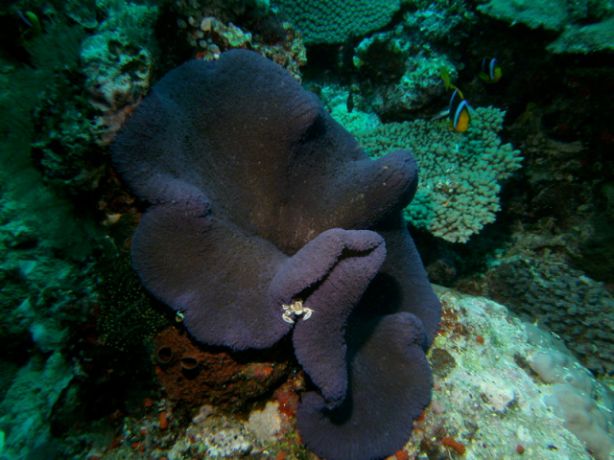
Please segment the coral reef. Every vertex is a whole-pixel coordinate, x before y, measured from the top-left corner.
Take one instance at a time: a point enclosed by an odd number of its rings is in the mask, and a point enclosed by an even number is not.
[[[403,27],[411,38],[410,42],[419,42],[432,45],[443,44],[453,48],[459,46],[460,42],[468,38],[472,32],[472,28],[477,22],[476,14],[470,4],[464,0],[413,0],[407,4],[408,8],[403,15]]]
[[[456,74],[456,68],[446,55],[426,47],[418,51],[406,34],[396,31],[378,33],[362,40],[356,48],[353,60],[354,65],[366,79],[361,84],[362,92],[368,107],[379,115],[399,114],[409,111],[417,111],[443,95],[444,91],[440,75],[442,67],[446,69],[453,78]]]
[[[611,16],[601,21],[593,24],[583,25],[571,25],[567,26],[558,38],[546,47],[549,51],[560,54],[564,53],[587,54],[594,52],[609,52],[614,51],[614,16]]]
[[[46,88],[34,110],[35,135],[32,156],[48,182],[62,190],[77,196],[97,188],[105,171],[104,150],[130,112],[149,88],[152,68],[153,25],[157,17],[157,7],[142,4],[109,0],[99,0],[91,5],[96,17],[78,8],[65,11],[48,10],[48,25],[41,34],[24,44],[38,69],[35,73],[52,72],[53,76],[40,86]],[[81,27],[72,23],[71,19],[87,25],[88,34]]]
[[[134,107],[149,88],[152,69],[153,26],[157,18],[158,8],[152,5],[112,0],[97,0],[96,5],[99,10],[104,12],[105,18],[100,21],[94,33],[84,40],[81,47],[81,60],[82,70],[85,76],[85,87],[90,96],[90,104],[97,113],[93,128],[98,144],[105,145],[109,143]]]
[[[375,112],[381,116],[389,118],[407,117],[407,112],[416,112],[427,108],[435,101],[444,97],[445,90],[441,83],[441,68],[445,69],[453,80],[457,77],[457,67],[463,67],[455,58],[458,53],[454,51],[468,35],[476,21],[475,15],[465,2],[459,1],[413,2],[404,9],[403,20],[391,30],[373,34],[365,38],[354,48],[353,65],[357,72],[361,93],[364,99],[361,109]]]
[[[46,64],[36,53],[33,57],[40,67],[33,71],[0,60],[0,133],[0,156],[3,166],[0,171],[0,280],[2,287],[0,294],[0,337],[3,342],[0,379],[0,430],[2,458],[24,459],[30,455],[49,458],[55,455],[56,449],[51,426],[53,416],[64,404],[61,396],[80,370],[69,358],[70,343],[79,325],[86,319],[97,298],[90,255],[100,234],[87,219],[76,219],[72,205],[44,185],[30,158],[30,144],[34,135],[34,124],[30,115],[41,98],[39,88],[46,82],[50,85],[57,84],[56,66],[61,67],[62,58],[71,63],[75,58],[74,50],[65,49],[66,53],[49,51]]]
[[[487,276],[487,295],[507,305],[512,309],[533,321],[537,321],[561,337],[569,349],[577,355],[583,364],[597,374],[608,374],[614,372],[614,358],[610,352],[614,344],[614,299],[602,285],[569,266],[555,256],[527,257],[521,255],[498,260]]]
[[[29,183],[35,196],[21,195],[20,200],[14,201],[13,188],[3,193],[0,237],[3,262],[0,266],[0,277],[3,287],[0,300],[2,318],[0,335],[5,344],[0,359],[3,369],[0,379],[0,430],[6,433],[5,452],[6,458],[18,459],[27,458],[28,453],[41,452],[42,457],[52,457],[59,443],[52,434],[54,420],[58,413],[83,404],[79,401],[65,401],[64,395],[71,384],[84,373],[76,359],[72,359],[74,338],[93,309],[97,298],[92,261],[84,257],[82,251],[87,251],[87,243],[78,248],[71,238],[79,234],[84,241],[94,237],[70,223],[71,216],[64,208],[65,203],[53,196],[39,183]],[[27,205],[32,199],[50,207],[50,212],[31,213],[36,207]],[[53,230],[71,230],[71,235],[54,236]],[[73,244],[74,253],[67,252],[65,244]],[[15,180],[5,180],[5,184],[14,185]],[[22,174],[17,179],[22,180],[28,175]],[[68,220],[56,222],[58,218]]]
[[[96,137],[92,130],[92,120],[89,116],[89,102],[80,96],[74,98],[66,97],[70,90],[64,85],[50,86],[34,112],[36,136],[32,144],[32,156],[39,169],[43,172],[46,182],[61,190],[76,195],[84,191],[90,191],[97,188],[105,171],[102,160],[103,152],[96,144]],[[80,78],[73,73],[71,77]]]
[[[399,0],[358,0],[351,2],[346,2],[342,0],[328,0],[324,2],[316,0],[309,0],[298,2],[290,0],[273,0],[272,5],[279,8],[283,16],[287,17],[302,33],[307,44],[327,43],[328,44],[343,43],[352,38],[357,37],[386,26],[400,6]]]
[[[33,103],[31,121],[33,130],[31,155],[38,169],[42,171],[45,181],[59,189],[75,194],[95,188],[104,172],[102,164],[102,152],[94,146],[95,142],[91,127],[90,109],[87,101],[80,90],[76,95],[73,86],[75,82],[82,83],[83,78],[78,68],[80,46],[84,33],[79,27],[57,20],[49,25],[44,32],[28,41],[25,45],[37,69],[30,76],[32,89],[38,97]],[[45,88],[40,91],[33,88]]]
[[[43,457],[52,458],[57,455],[58,449],[55,445],[51,432],[50,420],[63,392],[75,377],[75,371],[60,351],[56,351],[47,358],[40,356],[35,356],[24,366],[18,372],[0,405],[0,429],[7,435],[7,441],[3,458],[20,459],[31,458],[26,453],[37,454]]]
[[[0,388],[1,412],[0,431],[6,434],[2,456],[11,459],[50,458],[83,448],[63,436],[68,430],[88,423],[91,414],[114,410],[118,406],[102,404],[90,412],[97,402],[105,401],[107,385],[119,371],[97,355],[85,352],[87,347],[95,348],[96,335],[90,322],[95,315],[100,292],[93,254],[100,249],[105,232],[93,217],[95,207],[84,195],[96,188],[106,169],[104,151],[97,144],[98,137],[93,129],[94,111],[84,87],[85,79],[79,66],[81,44],[86,32],[47,2],[40,9],[23,3],[13,8],[34,8],[14,13],[29,14],[30,21],[38,21],[37,31],[15,38],[27,54],[26,64],[1,54],[0,120],[2,168],[0,175],[0,250],[3,256],[0,271],[3,287],[0,302],[2,306],[2,339],[11,346],[4,347],[1,359],[3,369]],[[70,200],[60,192],[70,191]],[[82,23],[96,27],[84,18]],[[131,388],[137,388],[141,383],[133,383]]]
[[[561,30],[568,21],[570,16],[565,4],[567,0],[544,0],[537,2],[519,1],[513,2],[494,0],[490,0],[478,6],[478,11],[498,19],[510,22],[516,22],[524,24],[531,28],[537,28],[541,27],[551,30]]]
[[[496,213],[499,209],[499,199],[500,183],[511,176],[520,166],[521,156],[510,144],[502,144],[498,136],[502,127],[504,112],[492,107],[475,109],[470,130],[463,134],[450,131],[446,124],[422,120],[398,123],[386,123],[371,131],[354,133],[370,155],[376,158],[389,151],[400,148],[412,148],[421,169],[421,184],[414,199],[405,210],[405,215],[414,226],[428,230],[432,234],[451,242],[467,242],[472,235],[478,233],[486,224],[494,222]]]
[[[318,88],[318,93],[326,108],[334,119],[351,132],[356,133],[373,130],[379,126],[381,122],[377,114],[370,112],[365,112],[351,107],[352,111],[348,107],[349,103],[360,107],[364,105],[364,100],[355,85],[349,88],[339,84],[329,83]]]
[[[281,21],[273,12],[267,2],[251,1],[223,2],[177,0],[172,7],[177,17],[177,27],[189,46],[194,56],[200,59],[209,60],[219,59],[221,53],[229,49],[240,48],[253,50],[279,64],[300,80],[300,67],[306,63],[306,50],[299,35],[289,23]]]
[[[463,458],[610,459],[614,453],[613,359],[614,203],[611,109],[614,5],[611,0],[384,0],[380,1],[200,0],[12,0],[0,3],[0,337],[0,459],[23,460],[61,458],[114,459],[309,458]],[[450,86],[441,81],[446,72],[475,108],[467,133],[453,133],[434,114],[444,107]],[[463,290],[503,301],[509,306],[435,287],[444,307],[442,320],[403,216],[416,228],[416,244],[432,275]],[[123,124],[135,143],[118,135],[134,164],[114,171],[109,148]],[[294,79],[272,64],[246,57],[238,71],[224,53],[234,47],[255,52],[282,66]],[[504,73],[500,81],[485,81],[480,63],[495,56]],[[370,160],[332,118],[353,133],[374,158]],[[382,155],[394,149],[413,149],[421,170],[417,191],[416,164],[405,151]],[[299,81],[325,101],[323,106],[299,89]],[[171,73],[151,88],[162,75],[190,58],[198,59]],[[131,196],[118,171],[137,194]],[[205,86],[186,68],[202,74]],[[274,344],[270,350],[242,350]]]
[[[589,75],[580,75],[576,72],[564,78],[563,87],[555,89],[556,102],[543,109],[530,103],[521,117],[509,128],[510,136],[516,138],[524,157],[523,168],[523,188],[514,188],[514,197],[509,209],[519,222],[512,238],[513,246],[504,250],[511,256],[521,254],[541,258],[544,249],[562,256],[576,269],[582,271],[591,278],[608,284],[614,280],[614,235],[611,230],[614,220],[614,196],[612,192],[608,141],[612,130],[603,124],[599,115],[604,109],[611,84],[599,85],[605,74],[591,70]],[[585,90],[581,94],[575,89],[580,83]],[[579,131],[572,134],[568,131],[572,126]],[[557,94],[566,94],[565,100]]]
[[[299,408],[303,439],[309,447],[330,458],[342,458],[355,451],[366,457],[384,455],[397,449],[430,395],[430,373],[422,351],[432,341],[439,317],[439,306],[399,213],[415,193],[415,161],[406,151],[398,151],[374,161],[364,154],[352,137],[328,116],[317,100],[277,65],[253,52],[232,49],[215,62],[191,61],[166,75],[139,107],[115,141],[113,154],[116,167],[137,195],[151,205],[139,224],[132,246],[133,265],[148,290],[179,313],[190,334],[204,343],[240,349],[269,347],[291,332],[296,357],[314,385]],[[398,414],[380,427],[393,435],[375,442],[370,437],[350,434],[342,444],[327,427],[331,416],[337,419],[337,427],[346,432],[352,426],[370,426],[370,400]],[[407,366],[408,372],[395,375],[395,385],[390,385],[393,364],[381,367],[380,355],[386,350],[396,350],[390,357]],[[348,413],[350,406],[365,408]]]
[[[515,24],[519,23],[533,29],[542,28],[560,33],[559,37],[548,46],[548,50],[558,53],[574,53],[605,52],[614,50],[614,33],[612,27],[614,7],[609,0],[585,0],[577,1],[565,0],[519,1],[490,0],[477,7],[478,11],[500,20]]]

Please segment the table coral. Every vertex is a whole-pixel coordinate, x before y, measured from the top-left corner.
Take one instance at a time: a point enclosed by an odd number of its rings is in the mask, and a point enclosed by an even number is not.
[[[357,0],[350,2],[339,0],[328,0],[324,2],[316,0],[298,2],[291,0],[276,0],[272,3],[303,33],[306,43],[310,44],[317,43],[342,43],[353,37],[358,37],[385,26],[400,7],[400,0]]]
[[[394,148],[412,148],[420,165],[422,184],[412,202],[405,210],[405,215],[412,224],[450,242],[465,242],[485,225],[494,221],[499,205],[500,182],[506,179],[520,167],[521,155],[509,144],[502,144],[497,134],[502,127],[504,112],[492,107],[475,109],[470,130],[463,134],[450,131],[445,124],[420,120],[409,122],[382,124],[373,131],[357,133],[358,139],[369,153],[376,157]]]
[[[478,10],[483,13],[501,20],[505,20],[514,23],[521,23],[526,25],[531,28],[536,28],[541,27],[551,30],[561,30],[569,19],[569,13],[565,5],[565,1],[557,0],[550,0],[535,2],[523,0],[508,1],[492,0],[478,6]]]
[[[548,50],[555,53],[573,53],[606,52],[612,50],[612,28],[614,8],[612,2],[605,0],[548,0],[540,1],[516,0],[512,1],[490,0],[476,7],[480,12],[499,20],[506,21],[512,24],[521,23],[532,29],[542,28],[562,33],[559,37],[548,46]]]
[[[185,327],[198,341],[238,349],[269,347],[291,332],[296,357],[313,384],[299,407],[300,432],[307,446],[320,455],[334,460],[351,457],[357,459],[388,455],[400,447],[408,435],[413,421],[430,399],[431,376],[423,351],[432,343],[439,319],[439,306],[400,214],[416,188],[416,163],[408,151],[397,151],[377,160],[369,159],[349,133],[331,119],[319,102],[279,66],[253,52],[232,49],[214,62],[191,61],[165,75],[139,107],[118,136],[113,149],[113,162],[134,193],[150,206],[138,226],[132,245],[133,264],[145,287],[156,297],[183,315]],[[293,324],[283,320],[284,306],[299,300],[313,312],[308,319],[298,316]],[[387,415],[374,425],[371,417],[377,412]]]
[[[610,52],[614,51],[614,15],[599,22],[585,25],[569,25],[557,39],[548,46],[548,50],[557,53],[573,53],[586,54],[599,51]]]

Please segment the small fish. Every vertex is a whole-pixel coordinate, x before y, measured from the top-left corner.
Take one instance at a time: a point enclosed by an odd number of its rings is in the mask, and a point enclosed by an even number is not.
[[[448,116],[450,120],[451,129],[457,132],[464,132],[469,128],[470,120],[470,113],[471,107],[464,97],[461,91],[457,87],[452,94],[450,99]]]
[[[481,64],[481,70],[478,75],[480,79],[488,83],[496,83],[501,79],[502,75],[502,68],[498,63],[496,58],[483,58]]]
[[[442,80],[446,89],[456,89],[456,86],[452,84],[451,79],[450,73],[446,67],[440,67],[439,72]]]
[[[443,67],[439,68],[440,76],[446,89],[453,90],[450,100],[448,110],[434,116],[433,119],[439,118],[443,115],[447,114],[450,121],[451,128],[457,132],[464,132],[469,128],[470,120],[470,110],[473,110],[467,101],[466,101],[462,92],[458,87],[451,82],[451,77],[447,68]]]

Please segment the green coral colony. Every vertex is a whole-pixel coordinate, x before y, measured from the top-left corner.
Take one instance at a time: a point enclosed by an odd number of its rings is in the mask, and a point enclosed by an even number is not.
[[[0,4],[0,285],[0,460],[53,459],[315,459],[297,430],[297,409],[315,386],[292,354],[291,339],[265,350],[238,351],[202,345],[186,332],[190,310],[171,311],[146,292],[130,262],[131,239],[146,207],[121,180],[109,153],[117,135],[163,75],[190,59],[217,61],[228,49],[248,49],[276,63],[320,99],[334,120],[347,130],[374,162],[395,150],[410,150],[418,163],[418,182],[412,202],[395,210],[411,233],[442,307],[441,323],[426,357],[433,372],[431,401],[420,416],[393,420],[388,412],[372,416],[412,434],[387,458],[430,459],[450,458],[611,459],[614,454],[614,200],[612,108],[614,5],[611,0],[11,0]],[[302,303],[325,279],[281,304],[277,317],[286,327],[319,324],[319,306]],[[372,283],[388,287],[385,294],[367,288],[364,303],[394,313],[395,286],[386,263]],[[408,395],[419,388],[398,388],[403,369],[386,370],[399,378],[377,383],[393,394]],[[348,344],[348,362],[378,349],[368,341]],[[297,143],[319,137],[329,122],[313,124]],[[370,362],[394,367],[395,347]],[[239,139],[238,126],[219,126],[220,138]],[[388,257],[406,246],[387,236]],[[379,440],[363,436],[357,444],[377,450]],[[359,259],[362,253],[345,249],[339,260]],[[219,271],[215,287],[237,276]],[[352,430],[338,443],[352,447]],[[365,202],[350,197],[343,209]],[[357,451],[349,460],[373,458]],[[382,219],[377,230],[387,235],[386,224]],[[179,268],[183,261],[163,261]]]

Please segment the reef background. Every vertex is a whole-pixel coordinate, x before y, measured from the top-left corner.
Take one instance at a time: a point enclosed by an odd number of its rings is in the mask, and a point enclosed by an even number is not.
[[[109,146],[119,128],[156,79],[188,58],[215,59],[223,50],[240,47],[255,50],[285,67],[321,98],[334,117],[359,139],[373,157],[398,146],[411,146],[422,168],[419,192],[406,214],[432,282],[464,293],[488,297],[507,306],[511,323],[519,317],[557,335],[562,341],[549,356],[549,369],[537,353],[528,365],[539,384],[555,385],[570,381],[553,372],[575,359],[590,371],[591,384],[578,384],[589,398],[585,430],[596,442],[575,433],[596,458],[607,458],[612,440],[612,406],[608,399],[614,368],[614,189],[612,103],[614,88],[614,4],[602,0],[525,2],[440,0],[430,1],[326,2],[324,10],[304,1],[303,10],[290,1],[48,1],[23,0],[1,5],[0,90],[0,234],[1,248],[0,458],[170,458],[250,455],[256,458],[308,458],[292,427],[296,399],[305,381],[283,347],[264,354],[235,354],[195,346],[180,330],[175,317],[145,294],[129,265],[129,244],[141,208],[117,178],[110,163]],[[465,448],[486,459],[495,447],[481,449],[470,430],[453,424],[465,406],[441,405],[427,413],[419,438],[404,453],[424,458],[464,455]],[[503,353],[504,344],[487,339],[501,324],[483,324],[477,333],[461,309],[444,320],[442,336],[464,340],[466,357],[481,353],[485,345]],[[439,76],[444,67],[475,109],[469,131],[455,134],[437,115],[450,97]],[[448,380],[451,368],[472,368],[436,341],[430,360],[441,381],[434,394],[461,384]],[[279,420],[279,428],[249,445],[249,437],[225,451],[221,446],[252,421],[254,426],[273,426]],[[504,78],[487,84],[478,77],[482,59],[497,56]],[[209,370],[193,377],[193,366]],[[496,405],[494,411],[504,417],[509,412]],[[482,367],[473,371],[487,380]],[[189,443],[196,438],[200,451]]]

